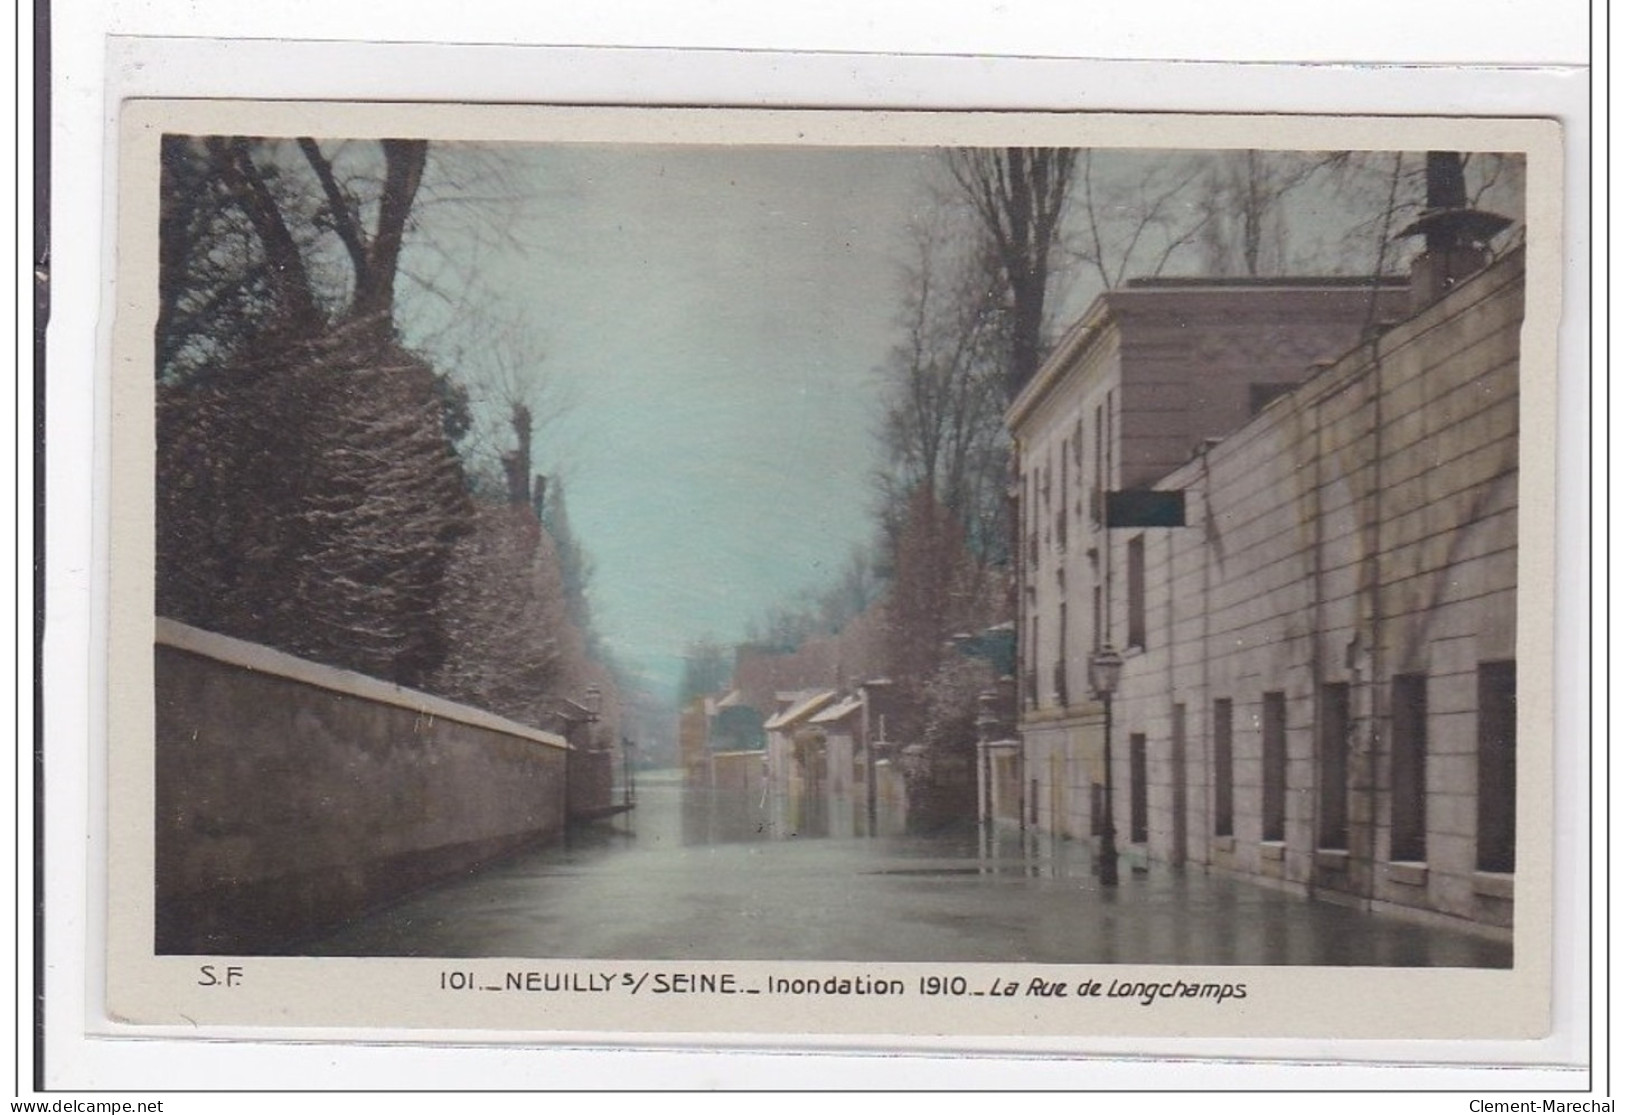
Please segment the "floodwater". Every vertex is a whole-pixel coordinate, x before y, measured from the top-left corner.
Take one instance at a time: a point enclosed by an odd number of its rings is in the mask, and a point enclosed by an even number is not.
[[[1126,859],[1117,888],[1102,888],[1092,874],[1089,844],[1004,831],[991,838],[973,828],[929,835],[907,835],[897,817],[879,816],[870,837],[868,818],[838,801],[800,810],[750,794],[685,789],[678,774],[642,774],[634,813],[571,833],[566,842],[526,852],[416,895],[299,951],[305,955],[757,960],[1507,967],[1512,959],[1511,945],[1299,897],[1195,868],[1134,870]]]

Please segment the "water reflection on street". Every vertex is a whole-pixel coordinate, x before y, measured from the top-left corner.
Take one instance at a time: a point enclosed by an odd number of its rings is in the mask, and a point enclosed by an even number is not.
[[[924,834],[907,832],[902,817],[879,802],[874,815],[846,800],[782,801],[765,794],[684,788],[679,774],[640,775],[637,810],[614,821],[574,831],[564,843],[526,852],[414,896],[299,951],[310,955],[984,962],[1250,964],[1499,967],[1511,965],[1510,945],[1320,902],[1193,869],[1124,870],[1117,888],[1102,888],[1093,876],[1089,844],[1021,833],[1013,827],[989,833],[967,826]]]

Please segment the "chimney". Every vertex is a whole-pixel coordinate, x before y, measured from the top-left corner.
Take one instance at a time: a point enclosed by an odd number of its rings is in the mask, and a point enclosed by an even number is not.
[[[545,475],[538,473],[534,478],[531,494],[533,510],[539,522],[543,517],[545,508],[547,480]]]
[[[1445,295],[1459,283],[1488,264],[1490,257],[1488,242],[1512,223],[1508,217],[1468,207],[1464,171],[1465,157],[1458,152],[1430,151],[1426,157],[1426,206],[1417,219],[1399,233],[1397,237],[1423,236],[1425,250],[1413,260],[1411,271],[1411,310],[1416,313]]]
[[[529,493],[526,479],[527,463],[519,451],[512,451],[501,454],[501,463],[504,470],[509,504],[524,505],[529,502]]]
[[[510,420],[518,443],[516,449],[502,455],[501,460],[506,476],[509,502],[519,507],[532,504],[530,482],[532,426],[532,417],[529,408],[522,404],[514,403]]]

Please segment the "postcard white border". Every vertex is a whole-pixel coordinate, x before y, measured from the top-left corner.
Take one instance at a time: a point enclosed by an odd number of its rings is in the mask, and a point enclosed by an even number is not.
[[[729,1033],[913,1038],[1024,1037],[1063,1041],[1100,1035],[1355,1038],[1530,1039],[1550,1032],[1551,886],[1551,691],[1555,366],[1561,216],[1560,129],[1547,121],[1067,114],[923,113],[139,100],[126,103],[122,133],[114,358],[108,401],[111,416],[107,996],[109,1022],[202,1028],[277,1025],[491,1030],[530,1040],[547,1033]],[[844,965],[801,963],[618,963],[516,958],[484,961],[204,958],[241,967],[243,986],[227,991],[201,980],[199,958],[153,957],[153,783],[152,323],[155,305],[158,143],[163,132],[338,137],[422,136],[434,140],[572,143],[824,146],[1030,146],[1522,151],[1528,155],[1528,288],[1521,377],[1520,676],[1519,874],[1513,970],[1057,965]],[[767,976],[899,978],[911,993],[898,997],[450,994],[436,986],[443,972],[474,972],[477,985],[501,985],[509,971],[567,972],[587,982],[612,968],[619,973],[732,972],[744,986],[763,987]],[[1074,987],[1088,977],[1246,984],[1245,1001],[1165,1000],[1148,1009],[1133,999],[1034,1004],[1030,999],[940,999],[913,994],[920,975],[961,974],[974,986],[1045,975]]]

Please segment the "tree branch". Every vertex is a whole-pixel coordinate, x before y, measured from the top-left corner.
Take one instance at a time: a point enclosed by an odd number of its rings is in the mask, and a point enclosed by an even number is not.
[[[307,323],[317,320],[319,316],[306,265],[281,211],[263,176],[253,161],[247,140],[240,137],[230,140],[212,136],[208,141],[210,151],[216,158],[227,184],[249,218],[265,252],[278,302],[286,314],[296,322]]]
[[[331,164],[313,138],[300,137],[297,142],[307,161],[315,173],[326,196],[335,231],[345,246],[352,260],[358,288],[368,265],[368,251],[364,233],[357,222],[351,199],[347,197],[335,178]]]

